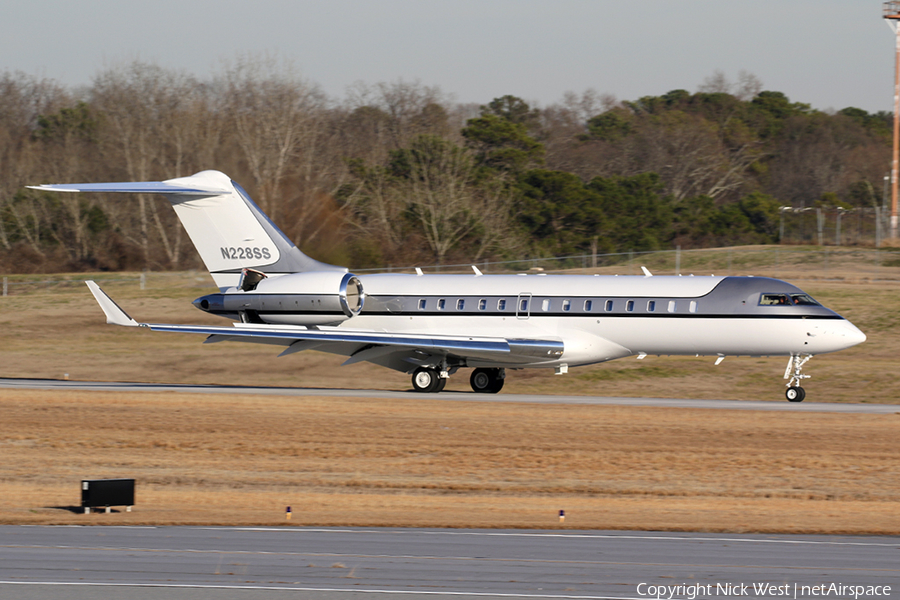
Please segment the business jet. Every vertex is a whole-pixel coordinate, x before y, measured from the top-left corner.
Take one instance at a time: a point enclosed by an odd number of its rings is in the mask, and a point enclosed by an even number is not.
[[[239,341],[282,347],[281,356],[311,349],[347,356],[345,365],[366,361],[411,375],[415,391],[438,393],[459,369],[472,368],[470,383],[475,393],[499,393],[509,369],[544,368],[563,374],[571,368],[630,356],[667,355],[714,356],[716,366],[727,356],[787,356],[785,397],[794,403],[805,399],[803,366],[816,354],[838,351],[863,342],[867,337],[854,325],[791,284],[773,278],[718,276],[654,276],[644,268],[644,276],[554,275],[550,274],[484,275],[474,266],[472,274],[374,274],[356,275],[344,268],[319,262],[301,252],[258,207],[243,188],[220,171],[203,171],[192,176],[154,182],[41,185],[33,189],[57,192],[103,192],[160,194],[169,200],[220,291],[194,300],[197,309],[232,320],[231,327],[140,323],[130,317],[92,281],[86,282],[110,324],[206,335],[206,342]]]

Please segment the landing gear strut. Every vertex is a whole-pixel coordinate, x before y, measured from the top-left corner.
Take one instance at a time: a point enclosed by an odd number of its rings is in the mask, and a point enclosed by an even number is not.
[[[495,368],[476,368],[473,372],[470,378],[470,383],[473,390],[478,393],[497,393],[502,389],[505,378],[505,369]]]
[[[784,379],[789,379],[785,395],[788,401],[793,402],[801,402],[805,399],[806,393],[804,389],[800,385],[802,380],[811,376],[802,374],[802,368],[812,357],[812,355],[807,355],[803,357],[799,354],[790,356],[785,372]]]

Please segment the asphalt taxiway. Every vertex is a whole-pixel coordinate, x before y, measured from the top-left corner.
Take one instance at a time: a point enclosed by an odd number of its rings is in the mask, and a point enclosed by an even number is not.
[[[699,399],[610,397],[524,394],[477,394],[473,392],[461,392],[445,391],[438,394],[419,393],[410,391],[359,389],[301,388],[261,386],[241,386],[80,381],[68,380],[0,378],[0,388],[17,389],[103,391],[132,392],[163,392],[308,396],[379,398],[407,397],[453,401],[521,402],[530,403],[563,404],[614,405],[764,411],[814,412],[885,414],[900,413],[900,405],[851,403],[820,403],[814,402],[792,403],[784,401],[703,400]]]
[[[752,586],[769,584],[792,592],[816,585],[870,586],[888,592],[880,598],[896,597],[900,580],[900,537],[699,534],[605,531],[460,530],[351,528],[153,527],[64,527],[0,526],[0,597],[13,599],[169,599],[294,598],[339,599],[364,597],[401,598],[434,596],[532,598],[655,598],[663,588],[666,599],[760,597]]]

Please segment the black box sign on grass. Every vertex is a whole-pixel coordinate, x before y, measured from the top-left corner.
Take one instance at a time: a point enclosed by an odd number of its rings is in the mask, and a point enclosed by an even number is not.
[[[90,513],[90,508],[104,507],[108,510],[110,506],[127,506],[129,512],[134,504],[135,479],[99,479],[97,480],[82,480],[82,488],[81,505],[85,513]]]

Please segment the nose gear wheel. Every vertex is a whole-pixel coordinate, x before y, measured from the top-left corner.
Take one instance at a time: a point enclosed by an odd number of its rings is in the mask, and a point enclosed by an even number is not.
[[[785,372],[784,379],[789,379],[785,395],[788,401],[793,402],[801,402],[805,399],[806,393],[804,389],[800,385],[803,379],[811,378],[809,375],[802,374],[802,368],[813,356],[797,354],[790,356]]]

